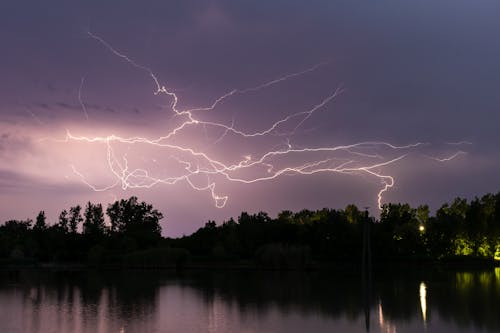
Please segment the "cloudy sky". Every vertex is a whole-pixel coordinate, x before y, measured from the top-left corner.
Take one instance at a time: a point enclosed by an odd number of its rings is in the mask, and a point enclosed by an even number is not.
[[[282,210],[341,208],[352,202],[377,214],[377,194],[394,180],[394,186],[383,193],[382,202],[427,203],[434,209],[458,196],[469,198],[500,190],[499,155],[500,93],[500,2],[491,0],[453,1],[219,1],[49,1],[21,0],[0,2],[0,14],[0,220],[33,218],[39,210],[47,211],[51,223],[62,209],[89,201],[105,203],[135,195],[164,212],[163,234],[173,236],[191,233],[211,218],[219,222],[243,211],[277,213]]]

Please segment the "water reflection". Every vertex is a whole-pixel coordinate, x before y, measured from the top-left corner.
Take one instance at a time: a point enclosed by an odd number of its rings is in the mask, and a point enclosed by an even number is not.
[[[34,271],[0,272],[0,332],[195,332],[301,332],[305,331],[324,332],[334,330],[346,332],[365,331],[365,308],[369,310],[372,331],[381,332],[427,331],[452,332],[458,327],[467,332],[500,330],[498,311],[500,307],[500,270],[457,272],[453,271],[399,269],[386,272],[375,271],[368,297],[359,275],[354,272],[279,273],[275,272],[186,272],[182,273],[149,271],[105,272],[50,272]]]
[[[384,333],[396,333],[397,331],[396,325],[384,319],[384,315],[382,305],[380,302],[378,308],[379,323],[380,331]]]
[[[423,321],[424,323],[425,324],[427,320],[427,287],[425,283],[426,282],[421,282],[419,288],[420,303]]]

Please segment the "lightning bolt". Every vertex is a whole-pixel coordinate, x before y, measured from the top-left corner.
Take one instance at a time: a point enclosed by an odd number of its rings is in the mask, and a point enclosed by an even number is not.
[[[324,62],[298,72],[285,75],[249,88],[231,90],[217,98],[207,106],[188,109],[179,108],[179,98],[175,92],[166,88],[150,68],[139,63],[113,46],[98,35],[88,31],[88,35],[110,52],[128,64],[147,74],[151,78],[154,85],[153,95],[164,95],[171,100],[170,107],[175,117],[182,117],[183,121],[165,134],[157,138],[139,137],[125,137],[113,135],[92,137],[75,135],[67,129],[63,142],[78,142],[90,144],[105,144],[107,167],[115,179],[111,184],[100,187],[93,184],[74,165],[70,166],[74,174],[94,191],[107,191],[120,186],[124,190],[131,188],[150,188],[159,184],[172,185],[183,181],[196,191],[206,191],[210,193],[216,207],[223,208],[229,198],[216,192],[216,180],[221,179],[234,183],[249,184],[273,180],[281,176],[298,175],[311,175],[321,173],[332,173],[354,175],[366,175],[379,181],[381,186],[377,194],[378,207],[382,208],[383,194],[395,185],[394,177],[384,172],[387,167],[400,161],[426,144],[419,142],[406,145],[396,145],[381,141],[369,141],[346,145],[319,147],[299,147],[291,144],[290,139],[305,122],[330,103],[342,92],[341,88],[334,89],[320,101],[305,110],[287,115],[264,128],[252,131],[245,131],[236,127],[234,119],[228,124],[204,120],[197,114],[214,111],[219,104],[237,94],[251,93],[309,73],[329,63]],[[229,163],[193,146],[176,144],[173,139],[187,129],[192,128],[214,128],[222,132],[214,143],[222,143],[228,136],[250,140],[260,137],[266,137],[279,135],[286,136],[286,144],[280,149],[274,148],[256,155],[244,155],[238,160]],[[114,148],[117,144],[144,146],[158,148],[169,153],[169,157],[177,163],[177,168],[181,170],[162,177],[155,176],[145,168],[130,168],[127,156],[116,153]],[[442,162],[451,160],[464,152],[460,151],[453,156],[443,159],[436,159]],[[278,132],[284,125],[293,127],[290,132]],[[85,113],[85,106],[81,100],[82,77],[79,94],[80,102]]]
[[[458,156],[468,154],[464,151],[458,151],[456,152],[450,156],[442,158],[440,158],[429,156],[428,157],[438,162],[447,162],[452,160],[458,157]]]

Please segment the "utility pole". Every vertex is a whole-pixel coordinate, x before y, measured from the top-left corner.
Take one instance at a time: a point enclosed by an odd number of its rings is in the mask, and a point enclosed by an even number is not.
[[[371,275],[371,245],[370,226],[370,222],[369,213],[368,211],[369,207],[364,207],[365,209],[365,216],[363,220],[363,243],[362,264],[362,268],[364,272],[366,268],[367,273]]]
[[[371,253],[370,220],[368,211],[369,207],[365,207],[365,215],[363,219],[363,232],[362,267],[362,277],[364,300],[365,324],[366,331],[369,332],[370,330],[370,317],[371,283],[372,276],[371,275]]]

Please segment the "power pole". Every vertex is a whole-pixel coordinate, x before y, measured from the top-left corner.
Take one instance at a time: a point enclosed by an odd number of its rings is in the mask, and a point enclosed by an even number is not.
[[[369,207],[365,207],[365,215],[363,221],[363,241],[362,264],[362,277],[364,300],[365,324],[366,331],[369,332],[370,330],[370,317],[371,283],[372,276],[371,275],[371,268],[372,264],[371,261],[370,220],[368,211]]]
[[[363,220],[363,244],[362,263],[362,267],[364,272],[366,268],[367,273],[371,275],[371,247],[370,224],[370,220],[368,211],[369,207],[364,207],[365,209],[365,216]]]

